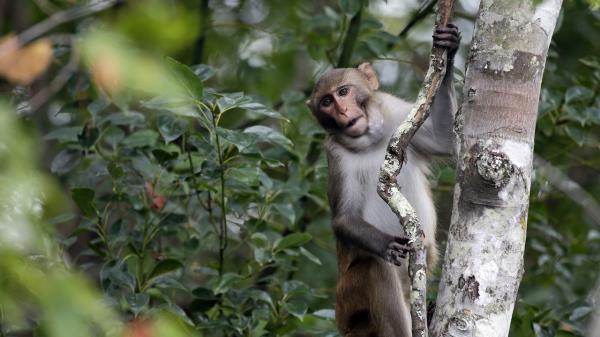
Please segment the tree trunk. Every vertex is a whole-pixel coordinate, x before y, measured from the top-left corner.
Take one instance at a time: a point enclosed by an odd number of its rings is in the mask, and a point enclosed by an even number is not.
[[[455,126],[458,137],[457,181],[454,195],[453,212],[436,305],[436,309],[430,332],[432,336],[470,336],[481,337],[508,336],[512,313],[523,271],[523,256],[525,243],[536,117],[541,83],[547,52],[562,0],[548,0],[535,7],[533,1],[495,0],[482,0],[480,6],[468,60],[462,107],[456,118]]]

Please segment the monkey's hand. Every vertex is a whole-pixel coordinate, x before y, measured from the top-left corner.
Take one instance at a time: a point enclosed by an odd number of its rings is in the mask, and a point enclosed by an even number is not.
[[[395,237],[393,241],[389,242],[389,243],[386,249],[385,256],[386,261],[393,264],[397,266],[401,266],[402,259],[406,258],[407,254],[410,250],[409,244],[409,240],[407,238]]]
[[[458,49],[461,39],[461,35],[456,25],[449,23],[445,27],[436,29],[433,38],[434,44],[439,47],[446,48],[448,51],[448,60],[452,61]]]

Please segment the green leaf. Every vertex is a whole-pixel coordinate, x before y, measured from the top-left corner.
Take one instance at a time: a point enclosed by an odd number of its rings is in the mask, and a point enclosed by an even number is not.
[[[155,149],[151,151],[153,155],[161,164],[163,164],[168,161],[175,159],[179,156],[176,152],[168,152],[161,149]]]
[[[94,190],[87,188],[75,188],[71,190],[72,197],[75,202],[80,209],[86,216],[91,217],[96,214],[96,208],[94,204],[94,198],[95,194]]]
[[[150,178],[158,176],[161,172],[161,167],[156,163],[152,162],[149,158],[144,155],[142,155],[131,158],[131,163],[134,169],[142,174],[145,178]]]
[[[220,294],[225,293],[238,281],[243,279],[244,278],[240,275],[235,273],[225,273],[221,278],[219,282],[215,288],[214,291],[215,294]]]
[[[226,176],[233,182],[250,187],[253,186],[258,186],[259,180],[259,172],[257,167],[235,167],[226,170]]]
[[[269,127],[260,125],[256,125],[245,129],[244,132],[247,133],[257,135],[259,141],[269,142],[275,144],[279,145],[283,147],[287,150],[291,150],[293,145],[292,141],[279,132]]]
[[[254,248],[253,250],[254,260],[260,265],[264,265],[272,261],[273,257],[270,250],[263,248]]]
[[[270,242],[268,238],[264,233],[256,232],[250,236],[251,241],[252,239],[252,244],[256,247],[264,248],[268,247]]]
[[[276,242],[274,247],[275,251],[279,251],[290,248],[296,248],[308,242],[312,239],[311,235],[307,233],[293,233],[282,238],[277,241]]]
[[[218,301],[217,297],[212,290],[207,288],[200,287],[193,290],[191,294],[195,297],[189,307],[191,312],[203,312],[208,310],[214,306]]]
[[[330,320],[334,320],[335,318],[335,310],[331,309],[322,309],[312,313],[312,315],[317,317],[326,319]]]
[[[131,291],[135,290],[136,283],[136,279],[131,273],[119,270],[117,266],[103,270],[101,273],[102,278],[106,278],[111,282],[122,287]]]
[[[567,135],[579,146],[583,146],[585,143],[586,139],[586,135],[585,131],[580,128],[576,127],[569,126],[565,126],[564,129]]]
[[[212,67],[208,65],[204,64],[200,64],[196,65],[191,67],[191,68],[196,75],[203,81],[205,81],[211,78],[216,74],[216,70]]]
[[[148,276],[148,280],[152,280],[152,279],[175,271],[181,268],[183,268],[183,264],[179,260],[173,259],[164,259],[159,262],[155,265],[153,269]]]
[[[70,221],[76,217],[76,214],[72,213],[62,213],[47,220],[45,221],[49,224],[54,226],[55,225],[61,224]]]
[[[171,302],[167,304],[166,309],[168,311],[172,313],[178,317],[181,320],[187,324],[191,327],[194,327],[194,323],[182,308],[176,304]]]
[[[134,111],[127,111],[125,112],[119,112],[110,114],[100,121],[100,124],[108,123],[114,125],[119,125],[131,127],[138,126],[142,126],[145,121],[145,117],[142,113]]]
[[[156,110],[165,110],[173,113],[180,116],[199,118],[201,118],[203,115],[198,109],[195,104],[186,98],[169,96],[157,96],[149,100],[142,102],[142,106],[149,109]]]
[[[307,311],[307,303],[304,301],[297,299],[292,301],[291,301],[284,304],[284,307],[286,311],[302,321]]]
[[[182,90],[182,95],[187,98],[193,101],[201,101],[203,96],[203,85],[202,81],[194,72],[194,71],[187,66],[169,57],[165,59],[168,68],[173,76],[173,80],[179,85]]]
[[[124,171],[122,167],[116,162],[110,162],[107,166],[109,173],[113,179],[117,179],[121,178],[124,174]]]
[[[178,138],[183,134],[184,134],[189,124],[184,120],[178,119],[170,115],[159,115],[156,122],[160,133],[166,143],[169,143]]]
[[[78,142],[78,136],[81,132],[82,128],[81,126],[75,126],[73,127],[63,127],[55,130],[47,134],[43,139],[46,140],[56,140],[61,143]]]
[[[300,247],[300,253],[315,264],[320,265],[322,264],[319,258],[303,247]]]
[[[310,289],[306,284],[301,281],[295,280],[284,281],[282,288],[283,291],[286,296],[301,295],[305,295],[310,294]]]
[[[245,133],[240,131],[234,130],[230,130],[222,128],[218,128],[217,131],[220,137],[225,140],[227,145],[232,145],[236,147],[240,153],[257,153],[258,149],[256,145],[258,138],[256,134],[249,133]]]
[[[596,58],[598,57],[591,56],[587,56],[579,60],[581,63],[591,68],[600,69],[600,59]]]
[[[288,224],[290,225],[294,224],[296,219],[296,215],[295,211],[293,207],[294,206],[289,203],[276,203],[272,205],[272,206],[276,212],[283,216],[287,221],[288,219]]]
[[[99,128],[94,127],[89,124],[86,124],[83,129],[82,131],[78,136],[78,140],[80,145],[84,148],[89,148],[93,146],[96,142],[99,137],[100,133],[98,129]]]
[[[259,320],[254,326],[250,332],[250,337],[261,337],[269,334],[269,330],[267,329],[266,328],[269,322],[265,320]]]
[[[158,134],[155,131],[147,129],[149,130],[144,130],[138,131],[132,134],[127,137],[122,141],[122,145],[126,147],[143,147],[150,146],[148,147],[154,146],[158,138]]]
[[[255,102],[250,102],[246,103],[242,103],[238,107],[246,110],[251,113],[272,118],[288,121],[288,119],[282,116],[279,112],[269,109],[261,103]]]
[[[362,0],[341,0],[339,1],[340,7],[344,13],[350,16],[352,16],[356,14],[360,9],[362,5]]]
[[[108,106],[110,106],[111,102],[103,97],[101,97],[91,102],[87,107],[87,109],[94,118],[101,112],[105,110]]]
[[[221,113],[223,113],[229,110],[239,107],[242,104],[247,103],[251,100],[247,97],[245,97],[243,93],[239,92],[229,93],[220,95],[216,102],[218,108]]]
[[[593,308],[589,306],[582,306],[574,309],[569,317],[570,322],[571,321],[576,321],[581,319],[587,316],[591,313],[593,312]]]
[[[595,93],[590,89],[585,87],[579,86],[574,86],[567,89],[565,93],[565,103],[569,104],[570,103],[579,102],[584,103],[592,99]]]
[[[135,316],[136,316],[149,304],[149,300],[150,298],[148,294],[142,293],[134,293],[132,294],[126,294],[125,298],[130,309]]]
[[[125,132],[119,127],[115,126],[109,126],[104,132],[102,137],[105,142],[114,148],[123,140],[125,136]]]
[[[275,307],[272,299],[270,295],[270,294],[264,291],[256,289],[251,289],[249,292],[249,297],[258,302],[264,302],[270,305],[271,309]]]
[[[65,149],[60,152],[57,155],[53,160],[50,168],[53,173],[60,175],[66,174],[75,168],[80,163],[81,159],[81,153],[79,150],[69,149]]]

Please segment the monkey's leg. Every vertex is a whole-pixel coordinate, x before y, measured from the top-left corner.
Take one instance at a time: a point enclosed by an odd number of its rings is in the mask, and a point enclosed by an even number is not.
[[[348,268],[340,272],[336,295],[336,321],[341,334],[345,337],[411,337],[410,322],[410,313],[408,304],[403,293],[399,268],[372,256],[361,256],[354,259]]]
[[[401,276],[408,273],[405,265],[400,267],[389,264],[382,261],[378,261],[377,267],[373,269],[373,273],[370,277],[370,283],[373,293],[372,310],[375,323],[378,327],[378,337],[412,337],[411,326],[410,307],[405,292],[407,288],[403,283],[406,280]]]
[[[372,269],[377,268],[377,261],[379,258],[368,255],[354,257],[350,264],[340,263],[339,278],[336,291],[336,322],[341,335],[345,337],[383,337],[378,334],[378,329],[373,318],[372,308],[373,296],[371,281]],[[345,258],[338,261],[344,262]]]

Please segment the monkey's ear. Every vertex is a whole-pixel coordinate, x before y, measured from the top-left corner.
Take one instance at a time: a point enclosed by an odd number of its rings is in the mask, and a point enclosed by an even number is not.
[[[371,64],[367,62],[366,62],[364,63],[363,63],[358,66],[358,70],[362,72],[366,77],[370,88],[375,91],[379,89],[379,83],[377,75]]]

